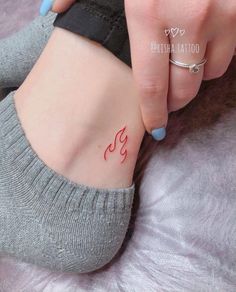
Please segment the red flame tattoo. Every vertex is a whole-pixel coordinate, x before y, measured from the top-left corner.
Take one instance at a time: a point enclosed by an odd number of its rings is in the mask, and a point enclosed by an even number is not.
[[[113,153],[117,148],[119,145],[120,144],[122,145],[119,153],[122,157],[121,163],[122,163],[126,160],[128,153],[127,148],[126,150],[126,145],[128,140],[128,136],[125,133],[126,129],[126,125],[124,128],[118,131],[115,137],[114,142],[107,147],[104,153],[104,158],[106,161],[108,157],[107,157],[109,153]]]

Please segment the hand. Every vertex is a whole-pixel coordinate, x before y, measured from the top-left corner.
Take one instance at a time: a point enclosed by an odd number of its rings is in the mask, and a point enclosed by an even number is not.
[[[157,140],[162,140],[166,133],[165,129],[168,119],[168,113],[180,109],[189,103],[198,93],[202,80],[207,80],[217,78],[223,75],[227,69],[235,52],[236,42],[236,0],[227,0],[222,5],[222,0],[178,0],[125,0],[125,7],[131,46],[133,73],[141,96],[140,104],[144,123],[147,131]],[[41,9],[41,14],[45,15],[51,8],[56,13],[65,12],[76,0],[44,0]],[[167,47],[172,48],[171,59],[188,64],[195,64],[206,58],[207,62],[197,74],[190,73],[188,69],[179,67],[169,63],[170,55]],[[152,43],[158,50],[151,50]],[[178,34],[174,35],[177,30]]]
[[[168,112],[175,111],[183,107],[193,99],[198,93],[202,80],[207,80],[217,78],[223,75],[227,69],[235,52],[236,44],[236,4],[235,0],[229,0],[225,1],[217,0],[144,0],[125,0],[125,6],[131,45],[132,60],[134,75],[141,94],[141,107],[144,123],[147,130],[154,135],[155,140],[161,140],[165,135],[165,128],[168,118]],[[178,61],[189,64],[199,63],[204,57],[208,60],[204,68],[203,66],[198,74],[191,74],[188,69],[179,67],[169,63],[170,56],[168,52],[151,51],[151,43],[155,41],[156,49],[159,45],[168,46],[170,43],[174,49],[171,58]],[[178,44],[195,44],[194,48],[199,47],[199,52],[195,53],[186,49],[182,52],[178,48]],[[176,32],[175,28],[181,29],[182,34],[174,35]],[[168,34],[173,27],[172,34]]]

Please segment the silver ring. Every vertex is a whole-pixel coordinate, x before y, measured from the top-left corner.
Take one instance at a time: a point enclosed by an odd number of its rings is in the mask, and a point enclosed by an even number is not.
[[[189,70],[190,73],[194,73],[195,74],[199,72],[201,67],[205,65],[207,61],[208,60],[204,58],[200,63],[190,64],[183,63],[172,59],[168,60],[171,61],[169,62],[179,67],[190,69]]]

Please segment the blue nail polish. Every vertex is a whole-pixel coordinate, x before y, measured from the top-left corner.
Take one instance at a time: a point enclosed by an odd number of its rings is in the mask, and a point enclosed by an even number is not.
[[[151,135],[152,133],[152,136],[156,141],[160,141],[164,139],[166,136],[166,131],[165,127],[161,127],[163,128],[160,128],[152,130]]]
[[[52,8],[54,0],[43,0],[40,8],[40,15],[42,16],[46,16],[48,13]]]

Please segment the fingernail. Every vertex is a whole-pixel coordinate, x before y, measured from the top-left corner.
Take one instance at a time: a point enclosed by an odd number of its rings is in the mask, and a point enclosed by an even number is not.
[[[166,128],[164,127],[160,128],[159,128],[152,130],[152,132],[151,133],[153,138],[157,141],[159,141],[163,140],[166,136]]]
[[[40,8],[40,15],[42,16],[46,16],[48,13],[52,8],[54,0],[43,0]]]

